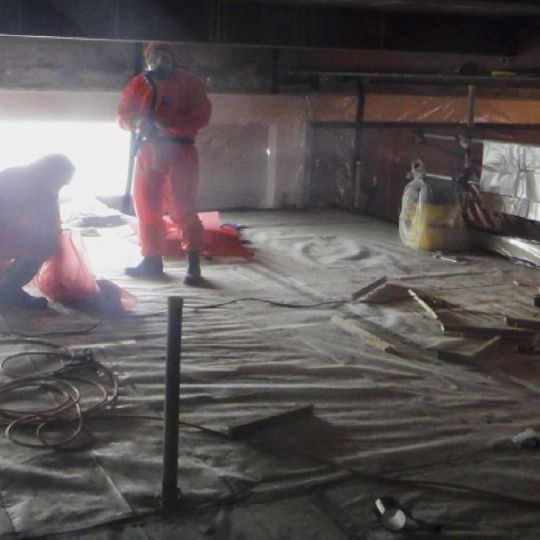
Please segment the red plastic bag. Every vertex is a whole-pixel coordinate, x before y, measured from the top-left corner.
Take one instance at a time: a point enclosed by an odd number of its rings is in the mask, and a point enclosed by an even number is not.
[[[54,255],[45,262],[40,269],[34,281],[38,288],[47,296],[53,300],[62,303],[69,304],[92,301],[98,293],[98,287],[88,262],[80,234],[69,231],[64,231],[61,236],[60,243]]]
[[[240,236],[237,230],[227,226],[221,225],[219,212],[206,212],[198,214],[203,226],[203,247],[200,253],[204,256],[233,256],[249,258],[253,257],[253,252],[242,244]],[[164,219],[167,229],[163,255],[171,257],[182,257],[184,253],[180,241],[181,235],[177,226],[172,221],[169,216],[165,216]]]
[[[61,236],[61,241],[54,255],[43,264],[34,280],[37,287],[48,297],[57,302],[69,305],[82,304],[110,313],[126,311],[136,307],[136,298],[128,292],[108,280],[96,280],[88,262],[81,235],[70,231],[64,231]]]

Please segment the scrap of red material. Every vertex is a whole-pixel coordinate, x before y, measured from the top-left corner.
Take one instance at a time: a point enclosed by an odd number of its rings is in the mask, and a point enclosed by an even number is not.
[[[34,280],[34,284],[47,296],[54,301],[68,305],[88,305],[107,312],[124,312],[133,309],[136,304],[136,298],[127,291],[108,280],[100,279],[96,280],[89,264],[80,234],[69,231],[63,231],[57,250],[48,260],[44,262]]]
[[[253,252],[240,243],[240,236],[237,230],[231,227],[221,225],[219,212],[210,212],[198,213],[203,225],[203,248],[201,254],[204,256],[236,256],[249,258],[253,256]],[[166,238],[163,249],[163,255],[170,257],[179,257],[185,255],[185,253],[181,246],[181,234],[178,228],[172,221],[169,216],[165,216],[164,220],[166,224],[167,230]]]

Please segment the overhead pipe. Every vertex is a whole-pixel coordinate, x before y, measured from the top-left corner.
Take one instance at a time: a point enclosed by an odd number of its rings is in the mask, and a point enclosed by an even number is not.
[[[355,79],[359,79],[371,82],[399,84],[414,84],[453,85],[458,86],[462,85],[489,86],[536,87],[540,87],[540,77],[504,75],[496,76],[474,76],[435,74],[393,73],[369,72],[345,72],[306,70],[300,70],[296,71],[290,71],[286,74],[290,76],[307,77],[317,76],[321,77]]]

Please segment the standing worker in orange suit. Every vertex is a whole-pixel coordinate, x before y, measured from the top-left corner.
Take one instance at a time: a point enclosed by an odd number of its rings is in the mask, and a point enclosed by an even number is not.
[[[138,266],[126,268],[125,272],[130,276],[142,278],[160,276],[163,272],[162,253],[166,230],[163,215],[167,212],[181,231],[183,248],[187,253],[187,272],[183,283],[196,286],[202,282],[199,253],[202,247],[202,224],[197,214],[196,207],[199,167],[197,150],[194,144],[198,130],[209,123],[211,112],[211,104],[207,96],[204,82],[193,74],[175,66],[175,51],[172,46],[162,43],[151,43],[145,48],[144,57],[147,71],[132,78],[123,91],[118,110],[119,123],[122,128],[137,132],[140,142],[135,169],[134,188],[134,204],[139,223],[139,232],[143,259]]]
[[[42,265],[55,251],[59,245],[61,234],[61,223],[58,199],[59,190],[71,180],[75,170],[74,166],[68,158],[61,154],[50,154],[26,166],[13,167],[0,172],[0,267],[4,269],[0,278],[0,305],[7,307],[24,308],[47,308],[47,298],[30,296],[23,288],[36,274]]]

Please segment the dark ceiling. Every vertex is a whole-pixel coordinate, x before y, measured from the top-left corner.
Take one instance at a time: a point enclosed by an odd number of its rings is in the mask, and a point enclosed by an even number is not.
[[[302,48],[445,52],[508,56],[516,56],[534,39],[540,27],[540,4],[507,0],[274,0],[1,0],[0,5],[0,34],[88,39],[141,41],[155,39],[187,43],[223,44],[280,48]]]
[[[274,3],[337,6],[347,6],[362,9],[375,9],[387,11],[416,12],[458,13],[465,14],[470,13],[504,16],[511,15],[523,15],[540,14],[540,7],[537,2],[514,0],[274,0]]]

